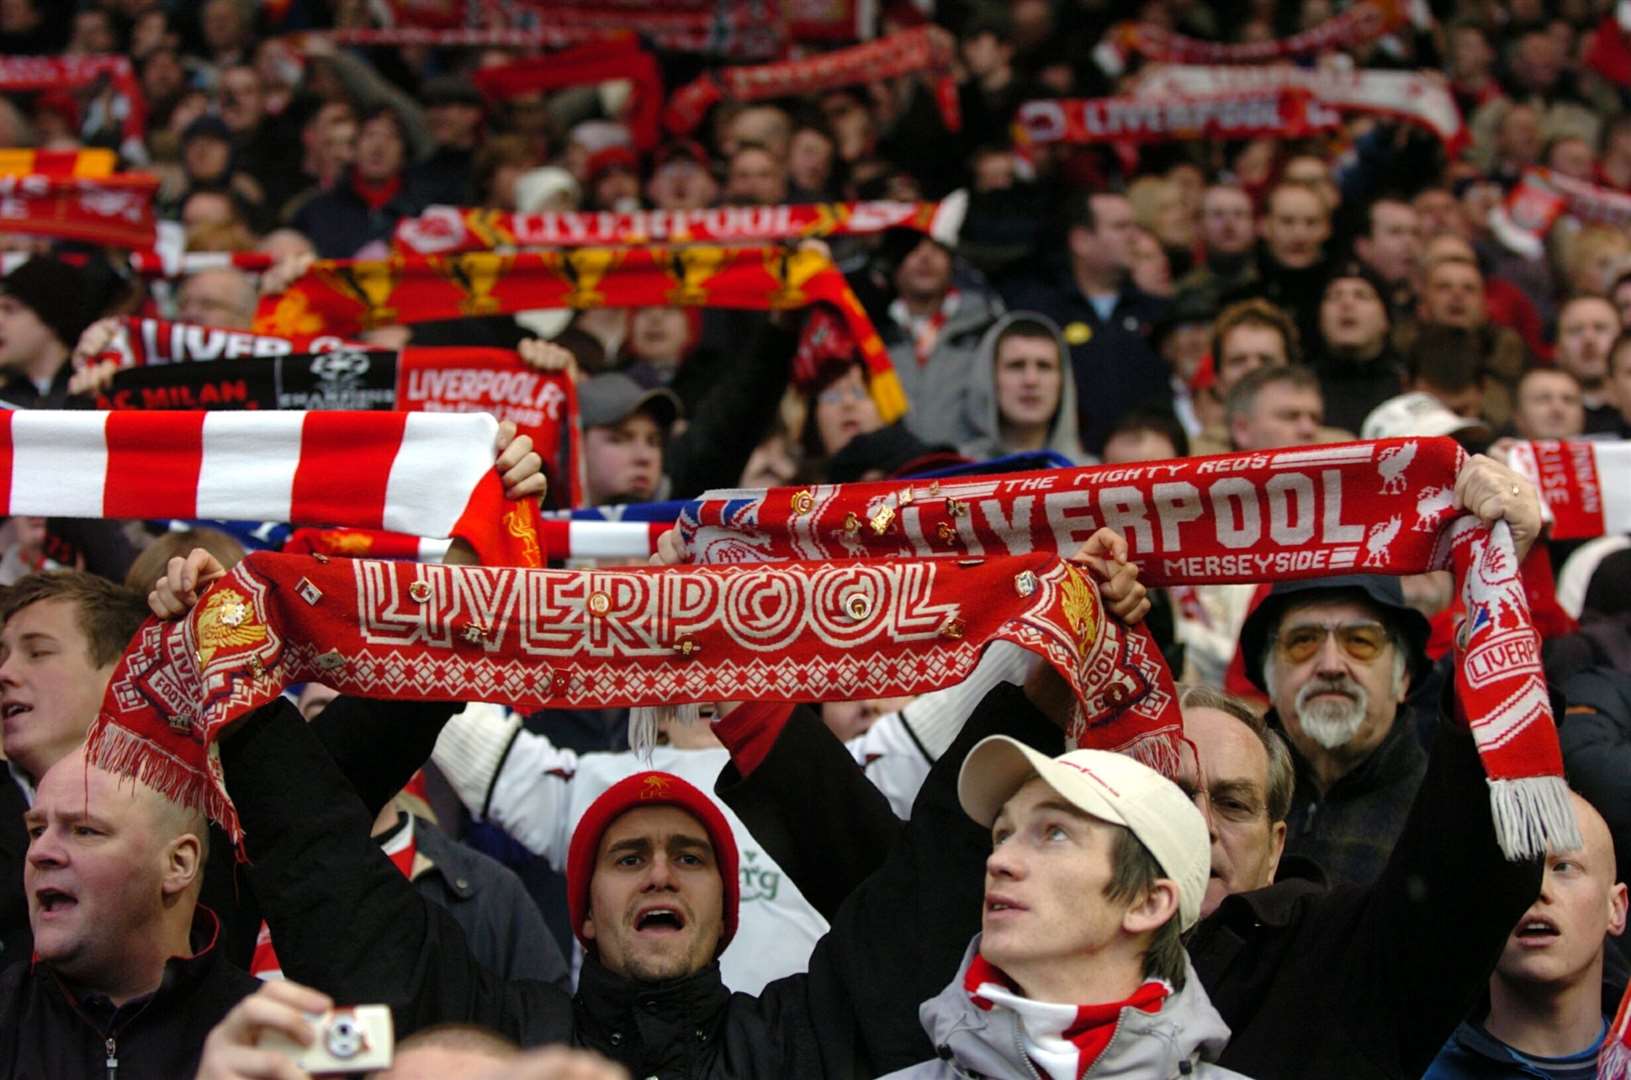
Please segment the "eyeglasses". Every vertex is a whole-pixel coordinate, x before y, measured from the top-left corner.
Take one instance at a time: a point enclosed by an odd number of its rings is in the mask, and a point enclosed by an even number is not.
[[[1334,635],[1341,649],[1352,659],[1363,662],[1375,659],[1389,642],[1387,630],[1380,623],[1339,624],[1301,624],[1282,631],[1274,641],[1281,657],[1292,663],[1301,663],[1311,658],[1322,648],[1327,637]]]
[[[834,405],[846,403],[852,401],[865,401],[869,396],[866,388],[855,386],[835,385],[824,390],[819,394],[817,399],[820,404]]]

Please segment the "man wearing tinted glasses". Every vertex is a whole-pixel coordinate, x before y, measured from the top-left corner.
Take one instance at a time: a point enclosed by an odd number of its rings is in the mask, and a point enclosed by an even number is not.
[[[1313,859],[1333,884],[1362,884],[1375,880],[1392,852],[1427,767],[1427,756],[1405,702],[1413,690],[1422,709],[1438,712],[1438,695],[1423,684],[1439,687],[1444,673],[1433,670],[1424,650],[1431,630],[1425,617],[1405,602],[1398,578],[1356,575],[1279,583],[1244,622],[1239,644],[1247,676],[1270,697],[1268,720],[1288,738],[1295,768],[1295,795],[1288,820],[1285,854]],[[1487,520],[1506,517],[1521,561],[1532,545],[1541,525],[1533,492],[1515,474],[1485,457],[1470,458],[1457,480],[1457,500],[1483,500],[1491,505],[1472,507]]]

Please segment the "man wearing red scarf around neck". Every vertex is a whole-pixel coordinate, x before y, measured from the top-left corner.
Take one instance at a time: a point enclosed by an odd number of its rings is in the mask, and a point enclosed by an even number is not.
[[[1238,1077],[1212,1063],[1230,1035],[1196,978],[1180,937],[1198,921],[1210,868],[1208,827],[1200,812],[1174,783],[1124,754],[1080,749],[1052,759],[1004,735],[983,739],[968,756],[959,774],[958,799],[969,818],[992,831],[993,851],[987,863],[980,935],[971,943],[956,978],[920,1014],[939,1058],[891,1075],[901,1080],[968,1075],[1076,1080],[1085,1075]]]

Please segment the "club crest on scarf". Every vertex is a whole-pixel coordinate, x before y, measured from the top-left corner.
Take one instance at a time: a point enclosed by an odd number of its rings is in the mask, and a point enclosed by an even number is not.
[[[213,592],[201,606],[197,618],[198,653],[201,664],[208,665],[220,649],[241,647],[259,643],[267,637],[266,627],[255,616],[246,598],[236,590],[228,588]]]
[[[566,306],[576,309],[599,306],[605,304],[605,296],[599,289],[602,279],[622,261],[624,249],[610,248],[585,248],[564,252],[544,252],[544,265],[569,285],[570,290],[563,301]]]
[[[668,292],[669,302],[679,306],[701,306],[706,302],[708,294],[706,283],[720,271],[725,263],[726,249],[712,245],[690,245],[680,247],[652,249],[653,257],[674,280],[676,286]]]
[[[489,252],[476,252],[448,257],[429,256],[430,265],[463,293],[459,306],[461,313],[470,316],[484,316],[501,312],[501,304],[491,296],[502,276],[515,262],[512,256]]]
[[[391,300],[399,278],[402,264],[400,259],[393,257],[388,259],[362,261],[346,264],[325,265],[319,262],[314,268],[321,280],[340,293],[362,305],[362,321],[366,329],[396,322],[398,313]],[[298,295],[288,292],[285,296]]]

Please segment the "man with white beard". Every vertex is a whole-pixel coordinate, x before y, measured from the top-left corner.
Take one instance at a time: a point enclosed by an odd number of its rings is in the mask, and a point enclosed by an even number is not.
[[[1240,643],[1247,675],[1268,694],[1272,707],[1268,719],[1288,738],[1297,775],[1285,846],[1286,857],[1302,856],[1316,863],[1332,883],[1366,884],[1379,874],[1404,824],[1428,760],[1403,704],[1407,693],[1429,668],[1424,648],[1430,631],[1426,618],[1405,604],[1397,578],[1360,575],[1280,583],[1244,623]]]

